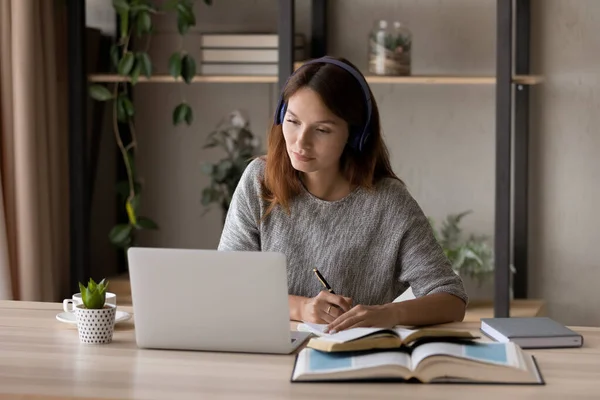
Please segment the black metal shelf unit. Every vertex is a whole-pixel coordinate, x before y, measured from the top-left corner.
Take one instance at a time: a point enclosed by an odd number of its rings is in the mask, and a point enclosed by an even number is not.
[[[498,317],[509,316],[509,266],[512,260],[517,272],[514,278],[515,298],[527,298],[528,177],[529,89],[527,85],[515,85],[512,80],[513,74],[528,74],[529,67],[530,0],[516,0],[513,11],[513,0],[497,0],[496,103],[496,175],[495,218],[495,281],[494,314]],[[87,88],[85,57],[86,52],[85,35],[85,3],[80,1],[67,2],[68,9],[69,101],[70,236],[71,289],[77,291],[77,282],[86,281],[90,274],[90,201],[88,148],[86,138],[87,118],[86,114]],[[293,70],[294,61],[293,42],[295,27],[294,0],[277,0],[278,11],[279,55],[278,85],[280,90]],[[327,54],[327,0],[312,0],[311,58]],[[514,180],[512,174],[512,162],[514,162]],[[514,209],[514,224],[510,216]],[[513,60],[513,43],[515,43],[515,55]],[[515,114],[512,122],[513,108]]]
[[[496,42],[496,122],[495,221],[494,243],[495,259],[495,277],[494,316],[499,317],[508,317],[510,313],[510,264],[515,265],[516,273],[514,279],[514,294],[516,298],[526,298],[528,281],[527,267],[528,249],[528,169],[529,115],[529,86],[513,83],[513,75],[529,74],[530,0],[516,0],[513,11],[513,0],[496,0],[497,17]],[[293,54],[294,10],[295,0],[278,0],[279,14],[279,89],[283,87],[287,78],[293,71]],[[327,53],[327,0],[312,0],[312,30],[311,57],[315,58]],[[516,48],[513,60],[513,43]],[[514,213],[514,224],[511,214],[512,209]],[[514,122],[511,120],[514,108]],[[514,179],[512,169],[514,161]]]

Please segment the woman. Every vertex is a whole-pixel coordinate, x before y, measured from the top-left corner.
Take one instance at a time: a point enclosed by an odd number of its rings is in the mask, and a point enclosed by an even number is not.
[[[219,245],[219,250],[271,251],[284,253],[287,257],[290,319],[327,324],[326,330],[333,332],[354,327],[434,324],[463,320],[467,298],[461,279],[455,274],[436,240],[426,217],[403,183],[392,171],[386,146],[383,142],[377,105],[363,76],[348,60],[325,57],[304,64],[290,76],[284,88],[269,135],[267,155],[252,161],[243,174],[232,200]],[[312,271],[317,267],[335,292],[326,292]],[[394,299],[410,286],[416,299],[394,303]]]

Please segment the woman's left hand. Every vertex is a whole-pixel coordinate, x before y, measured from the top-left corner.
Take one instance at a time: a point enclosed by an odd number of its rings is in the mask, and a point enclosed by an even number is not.
[[[377,327],[390,328],[396,326],[395,316],[393,311],[389,305],[377,305],[373,306],[361,305],[357,305],[334,320],[327,326],[325,332],[328,333],[335,333],[346,329],[360,327]]]

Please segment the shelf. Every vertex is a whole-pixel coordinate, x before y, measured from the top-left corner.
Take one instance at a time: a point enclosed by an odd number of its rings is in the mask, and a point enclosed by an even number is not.
[[[197,75],[193,78],[192,83],[277,83],[277,77],[269,75],[262,76],[248,75],[225,76]],[[108,74],[93,74],[88,76],[88,80],[91,82],[111,83],[118,82],[129,81],[129,79],[120,75]],[[149,78],[143,77],[139,78],[138,83],[167,83],[184,82],[181,78],[176,79],[170,75],[154,75]]]
[[[487,85],[495,84],[496,78],[492,76],[443,76],[366,76],[367,82],[374,84],[463,84],[468,85],[489,84]],[[192,83],[277,83],[277,76],[269,75],[261,76],[249,75],[227,76],[198,75],[193,78]],[[107,83],[122,82],[129,79],[119,75],[109,74],[93,74],[88,76],[89,82],[98,82]],[[176,80],[171,75],[156,75],[149,78],[143,77],[139,78],[138,83],[169,83],[182,82],[181,78]],[[513,78],[513,83],[524,85],[535,85],[543,82],[543,77],[534,75],[518,75]]]

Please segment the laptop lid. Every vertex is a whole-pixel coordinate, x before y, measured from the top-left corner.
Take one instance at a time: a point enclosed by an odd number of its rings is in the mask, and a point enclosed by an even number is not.
[[[291,341],[287,292],[286,258],[283,254],[270,252],[232,252],[212,250],[149,248],[135,247],[128,250],[129,269],[137,346],[144,348],[274,353],[288,353],[292,350]]]

